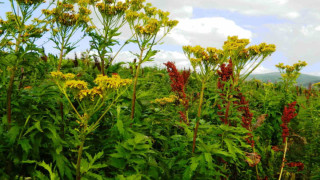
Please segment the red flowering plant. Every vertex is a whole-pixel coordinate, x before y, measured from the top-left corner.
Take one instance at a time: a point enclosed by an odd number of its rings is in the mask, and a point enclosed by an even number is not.
[[[179,112],[181,120],[183,120],[184,123],[189,124],[187,113],[189,106],[189,101],[185,92],[186,85],[189,77],[190,75],[190,71],[183,70],[180,74],[176,67],[174,63],[169,61],[169,62],[163,64],[167,67],[167,70],[169,74],[171,82],[171,87],[173,92],[176,93],[177,98],[178,96],[179,104],[183,104],[184,110]]]
[[[240,39],[236,36],[231,36],[233,37],[228,37],[228,40],[224,42],[222,53],[223,55],[220,62],[220,68],[217,72],[219,76],[218,83],[217,85],[220,92],[220,97],[222,100],[222,104],[226,104],[225,112],[217,112],[220,116],[222,115],[221,119],[224,124],[230,124],[228,117],[232,108],[230,103],[234,103],[243,106],[242,102],[246,104],[244,100],[240,99],[245,97],[239,94],[243,82],[265,59],[275,51],[275,45],[263,43],[247,47],[250,42],[249,39]],[[239,110],[244,113],[245,117],[249,115],[249,112],[242,111],[247,109],[240,108]],[[220,104],[217,109],[221,110],[223,109]],[[247,117],[246,119],[252,119],[252,117]],[[233,98],[236,97],[237,101]],[[235,124],[236,122],[232,122]]]
[[[227,104],[225,112],[222,109],[221,105],[219,103],[217,106],[219,110],[218,113],[223,124],[229,124],[228,120],[230,104],[231,102],[226,99],[228,99],[232,96],[227,92],[230,88],[231,90],[232,83],[229,83],[229,80],[233,80],[233,66],[231,58],[227,66],[224,62],[221,66],[220,64],[220,70],[217,70],[217,73],[219,77],[218,80],[217,84],[218,88],[221,92],[220,93],[220,98],[223,99],[221,104]],[[228,86],[226,86],[224,85],[227,84],[228,83]]]
[[[275,45],[263,43],[247,47],[250,42],[249,39],[240,39],[236,36],[228,37],[228,39],[224,44],[222,49],[223,55],[221,62],[220,60],[219,70],[217,71],[218,77],[217,85],[220,96],[220,104],[217,105],[218,109],[218,114],[222,123],[231,126],[236,126],[240,123],[242,127],[249,131],[245,139],[252,149],[253,153],[247,153],[246,157],[249,166],[253,167],[257,165],[260,161],[258,153],[255,152],[253,135],[252,130],[252,124],[253,114],[250,110],[249,106],[249,102],[241,91],[241,88],[244,81],[265,59],[275,51]],[[258,169],[256,167],[257,178],[259,178]]]
[[[286,166],[291,167],[297,167],[298,168],[297,171],[302,171],[304,168],[304,164],[301,162],[291,162],[286,164],[288,165]]]
[[[285,160],[288,145],[288,141],[287,137],[289,136],[289,130],[288,125],[291,120],[298,115],[294,112],[296,111],[295,107],[297,103],[296,101],[293,102],[284,107],[283,114],[281,119],[282,123],[280,126],[282,127],[282,133],[283,143],[285,143],[284,153],[283,155],[281,168],[280,172],[279,179],[281,179],[282,174],[286,159]]]

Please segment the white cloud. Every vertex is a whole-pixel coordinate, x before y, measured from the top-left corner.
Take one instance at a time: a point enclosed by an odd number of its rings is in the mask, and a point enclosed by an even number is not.
[[[289,19],[294,19],[299,17],[301,15],[297,12],[290,12],[286,14],[286,17],[291,18]]]
[[[316,76],[320,76],[320,72],[312,72],[308,73],[303,73],[306,74]]]
[[[150,66],[165,67],[163,64],[169,61],[170,61],[174,62],[179,69],[187,68],[185,69],[187,69],[191,67],[191,65],[189,61],[183,53],[176,51],[166,51],[162,50],[156,54],[154,58],[154,61],[144,63],[143,66]],[[128,51],[124,51],[120,53],[119,53],[114,62],[133,62],[133,59],[136,57],[133,55]]]
[[[252,74],[262,74],[267,73],[278,72],[272,69],[266,68],[261,65],[259,66],[254,70]]]
[[[233,21],[225,18],[219,17],[209,17],[207,18],[181,19],[179,19],[179,23],[166,38],[166,42],[173,44],[182,45],[197,45],[199,44],[205,47],[207,46],[220,47],[228,36],[237,35],[241,38],[247,38],[251,39],[252,35],[252,32],[243,28],[238,25]]]
[[[176,45],[180,46],[187,45],[201,45],[205,47],[211,46],[220,48],[228,35],[238,35],[240,38],[259,39],[259,42],[265,41],[276,44],[278,52],[282,53],[290,63],[300,60],[305,60],[311,65],[317,62],[320,55],[320,51],[317,50],[320,45],[320,1],[308,0],[304,0],[302,5],[300,0],[222,0],[166,0],[147,0],[160,9],[171,12],[170,17],[174,19],[178,19],[180,22],[164,40],[166,44]],[[245,18],[255,17],[252,22],[239,24],[233,21],[233,14],[226,18],[220,17],[212,17],[196,18],[194,12],[195,8],[229,11],[246,15],[249,15]],[[255,25],[255,21],[260,18],[264,19],[265,17],[278,20],[274,23],[265,24],[259,27]],[[130,36],[130,31],[128,27],[124,27],[122,36],[119,38],[123,40]],[[254,73],[265,72],[271,72],[272,70],[260,66]],[[179,62],[178,58],[174,57],[172,52],[171,57]],[[263,29],[262,32],[257,32],[257,29]],[[169,56],[168,50],[165,54]],[[263,24],[262,21],[257,24]],[[282,58],[277,61],[283,61]]]
[[[303,25],[288,23],[283,24],[270,24],[265,27],[269,28],[271,31],[265,34],[260,34],[260,36],[264,36],[265,39],[272,39],[274,44],[275,43],[277,47],[277,51],[282,52],[288,59],[289,63],[296,62],[299,60],[304,60],[310,65],[311,65],[319,61],[318,57],[320,57],[320,52],[317,47],[320,47],[320,37],[319,28],[314,25]]]

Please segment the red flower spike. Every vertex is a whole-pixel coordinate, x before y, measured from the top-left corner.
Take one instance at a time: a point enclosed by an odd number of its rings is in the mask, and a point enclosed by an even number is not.
[[[180,117],[180,119],[184,121],[184,124],[185,122],[188,126],[187,118],[185,114],[186,113],[184,113],[181,111],[179,111]]]
[[[282,134],[283,141],[284,143],[286,139],[289,135],[288,123],[295,117],[297,116],[297,113],[295,113],[296,108],[295,110],[296,100],[295,102],[288,104],[288,107],[284,107],[283,115],[282,116],[281,121],[282,119],[282,124],[280,125],[282,128],[283,129]]]
[[[300,162],[291,162],[286,164],[288,165],[286,166],[291,167],[298,167],[298,171],[302,171],[304,168],[304,164]]]
[[[220,70],[217,70],[217,72],[219,76],[218,83],[218,87],[219,89],[223,89],[225,84],[220,81],[226,82],[230,80],[228,79],[231,79],[233,75],[233,66],[232,61],[230,58],[228,65],[224,64],[223,63],[220,67]]]
[[[172,83],[171,84],[172,91],[176,93],[178,97],[181,101],[185,109],[186,112],[189,106],[189,101],[185,93],[185,86],[187,83],[188,79],[190,75],[190,71],[185,71],[185,70],[181,73],[178,71],[174,63],[169,61],[169,62],[163,64],[167,67],[168,74],[169,72],[170,79]],[[186,123],[187,123],[187,118],[185,114],[181,110],[180,112],[180,116],[182,120]]]

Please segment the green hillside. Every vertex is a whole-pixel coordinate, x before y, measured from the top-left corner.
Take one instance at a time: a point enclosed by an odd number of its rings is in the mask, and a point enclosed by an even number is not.
[[[260,74],[252,74],[247,78],[250,79],[257,79],[266,82],[270,80],[272,82],[276,82],[281,80],[281,76],[280,73],[276,72],[272,73]],[[305,86],[308,86],[311,82],[311,84],[315,83],[320,82],[320,76],[314,76],[305,74],[301,74],[297,80],[298,84]]]

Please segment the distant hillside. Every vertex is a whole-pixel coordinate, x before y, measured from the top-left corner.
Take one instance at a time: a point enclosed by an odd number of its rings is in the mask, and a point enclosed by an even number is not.
[[[281,77],[280,73],[276,72],[272,73],[260,74],[252,74],[248,77],[248,81],[250,79],[256,79],[260,80],[264,82],[267,82],[269,80],[272,82],[276,82],[280,81]],[[297,80],[297,83],[306,87],[311,83],[313,84],[314,83],[320,82],[320,76],[314,76],[305,74],[301,74]]]

